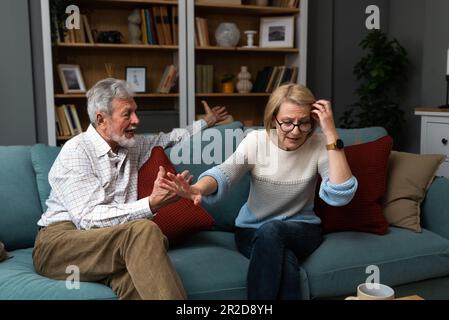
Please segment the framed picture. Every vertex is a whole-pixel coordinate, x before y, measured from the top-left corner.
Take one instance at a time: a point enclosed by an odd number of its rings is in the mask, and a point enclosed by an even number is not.
[[[125,70],[125,77],[126,81],[130,84],[134,92],[138,93],[142,93],[146,92],[146,70],[147,70],[145,66],[137,67],[126,67]]]
[[[260,32],[259,47],[285,48],[293,48],[294,44],[294,29],[295,19],[292,15],[287,17],[269,17],[261,18],[260,23]]]
[[[58,71],[61,83],[64,93],[82,93],[86,92],[86,90],[84,82],[79,65],[58,64]]]

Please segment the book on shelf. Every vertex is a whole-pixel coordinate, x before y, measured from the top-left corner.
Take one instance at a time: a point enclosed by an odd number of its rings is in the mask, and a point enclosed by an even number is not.
[[[151,44],[148,38],[147,27],[147,23],[145,15],[145,9],[140,9],[141,23],[141,40],[143,44]]]
[[[296,83],[298,74],[298,67],[278,66],[268,66],[263,69],[257,72],[256,80],[254,82],[252,92],[259,93],[265,92],[266,93],[270,93],[272,92],[281,85],[285,83]]]
[[[166,6],[160,6],[160,10],[162,23],[163,29],[164,31],[165,41],[167,45],[173,45],[173,42],[171,32],[171,23],[170,18],[172,18],[168,15],[168,11]]]
[[[65,112],[63,106],[56,106],[55,111],[56,109],[56,116],[58,119],[59,124],[60,124],[62,136],[71,136],[71,132],[70,130],[68,121],[65,115]]]
[[[195,68],[195,83],[196,93],[212,93],[213,91],[213,74],[214,70],[213,65],[201,65],[197,64]]]
[[[82,132],[82,128],[75,105],[72,104],[66,105],[65,104],[60,106],[56,106],[56,123],[58,135],[63,136],[74,136]]]
[[[155,6],[151,8],[151,11],[154,18],[155,23],[155,27],[157,35],[158,43],[160,45],[166,45],[165,39],[164,30],[162,22],[162,17],[160,12],[160,8],[156,6]]]
[[[157,93],[167,94],[170,93],[174,93],[175,90],[177,86],[178,76],[178,68],[174,65],[169,65],[165,67],[165,69],[163,75],[160,80],[159,84],[156,90]]]
[[[178,45],[179,41],[179,36],[178,27],[179,23],[178,10],[178,6],[172,6],[171,9],[172,14],[171,18],[173,38],[173,43],[174,45]]]
[[[83,27],[84,25],[84,33],[86,34],[88,42],[91,43],[95,43],[90,26],[87,15],[82,14],[81,16]]]
[[[146,36],[148,40],[147,43],[153,45],[159,44],[159,42],[156,34],[155,23],[151,8],[149,9],[141,9],[145,11],[144,12],[145,22],[146,28],[144,32],[146,32]]]
[[[76,131],[79,133],[83,132],[83,131],[79,117],[77,111],[76,106],[73,104],[69,104],[71,105],[68,105],[71,114],[74,120],[75,124]]]
[[[201,46],[210,46],[210,40],[207,23],[207,19],[200,17],[196,17],[195,20],[196,34],[198,41],[198,45]]]

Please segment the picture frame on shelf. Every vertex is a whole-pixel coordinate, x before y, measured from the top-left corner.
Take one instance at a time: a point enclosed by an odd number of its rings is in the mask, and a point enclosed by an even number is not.
[[[65,64],[58,64],[58,70],[59,76],[64,93],[85,93],[86,89],[81,70],[79,65]]]
[[[294,48],[294,32],[295,16],[288,16],[286,17],[264,17],[260,19],[259,46],[267,48]]]
[[[128,66],[126,67],[125,68],[125,77],[126,81],[130,84],[132,88],[135,93],[145,93],[146,91],[147,68],[146,66]]]

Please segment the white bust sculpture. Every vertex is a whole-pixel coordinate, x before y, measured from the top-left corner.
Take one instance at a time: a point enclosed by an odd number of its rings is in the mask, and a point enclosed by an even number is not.
[[[140,10],[138,9],[134,9],[132,13],[128,16],[129,43],[136,44],[140,44],[143,42],[140,40],[141,36],[141,21]]]

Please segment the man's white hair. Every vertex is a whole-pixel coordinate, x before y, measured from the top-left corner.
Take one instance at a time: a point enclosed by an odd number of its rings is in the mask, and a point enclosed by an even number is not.
[[[123,99],[130,99],[134,97],[134,93],[129,84],[125,81],[112,78],[106,78],[96,83],[86,94],[87,98],[87,105],[88,113],[90,121],[93,125],[96,125],[96,112],[103,112],[112,117],[112,101],[114,98]]]

